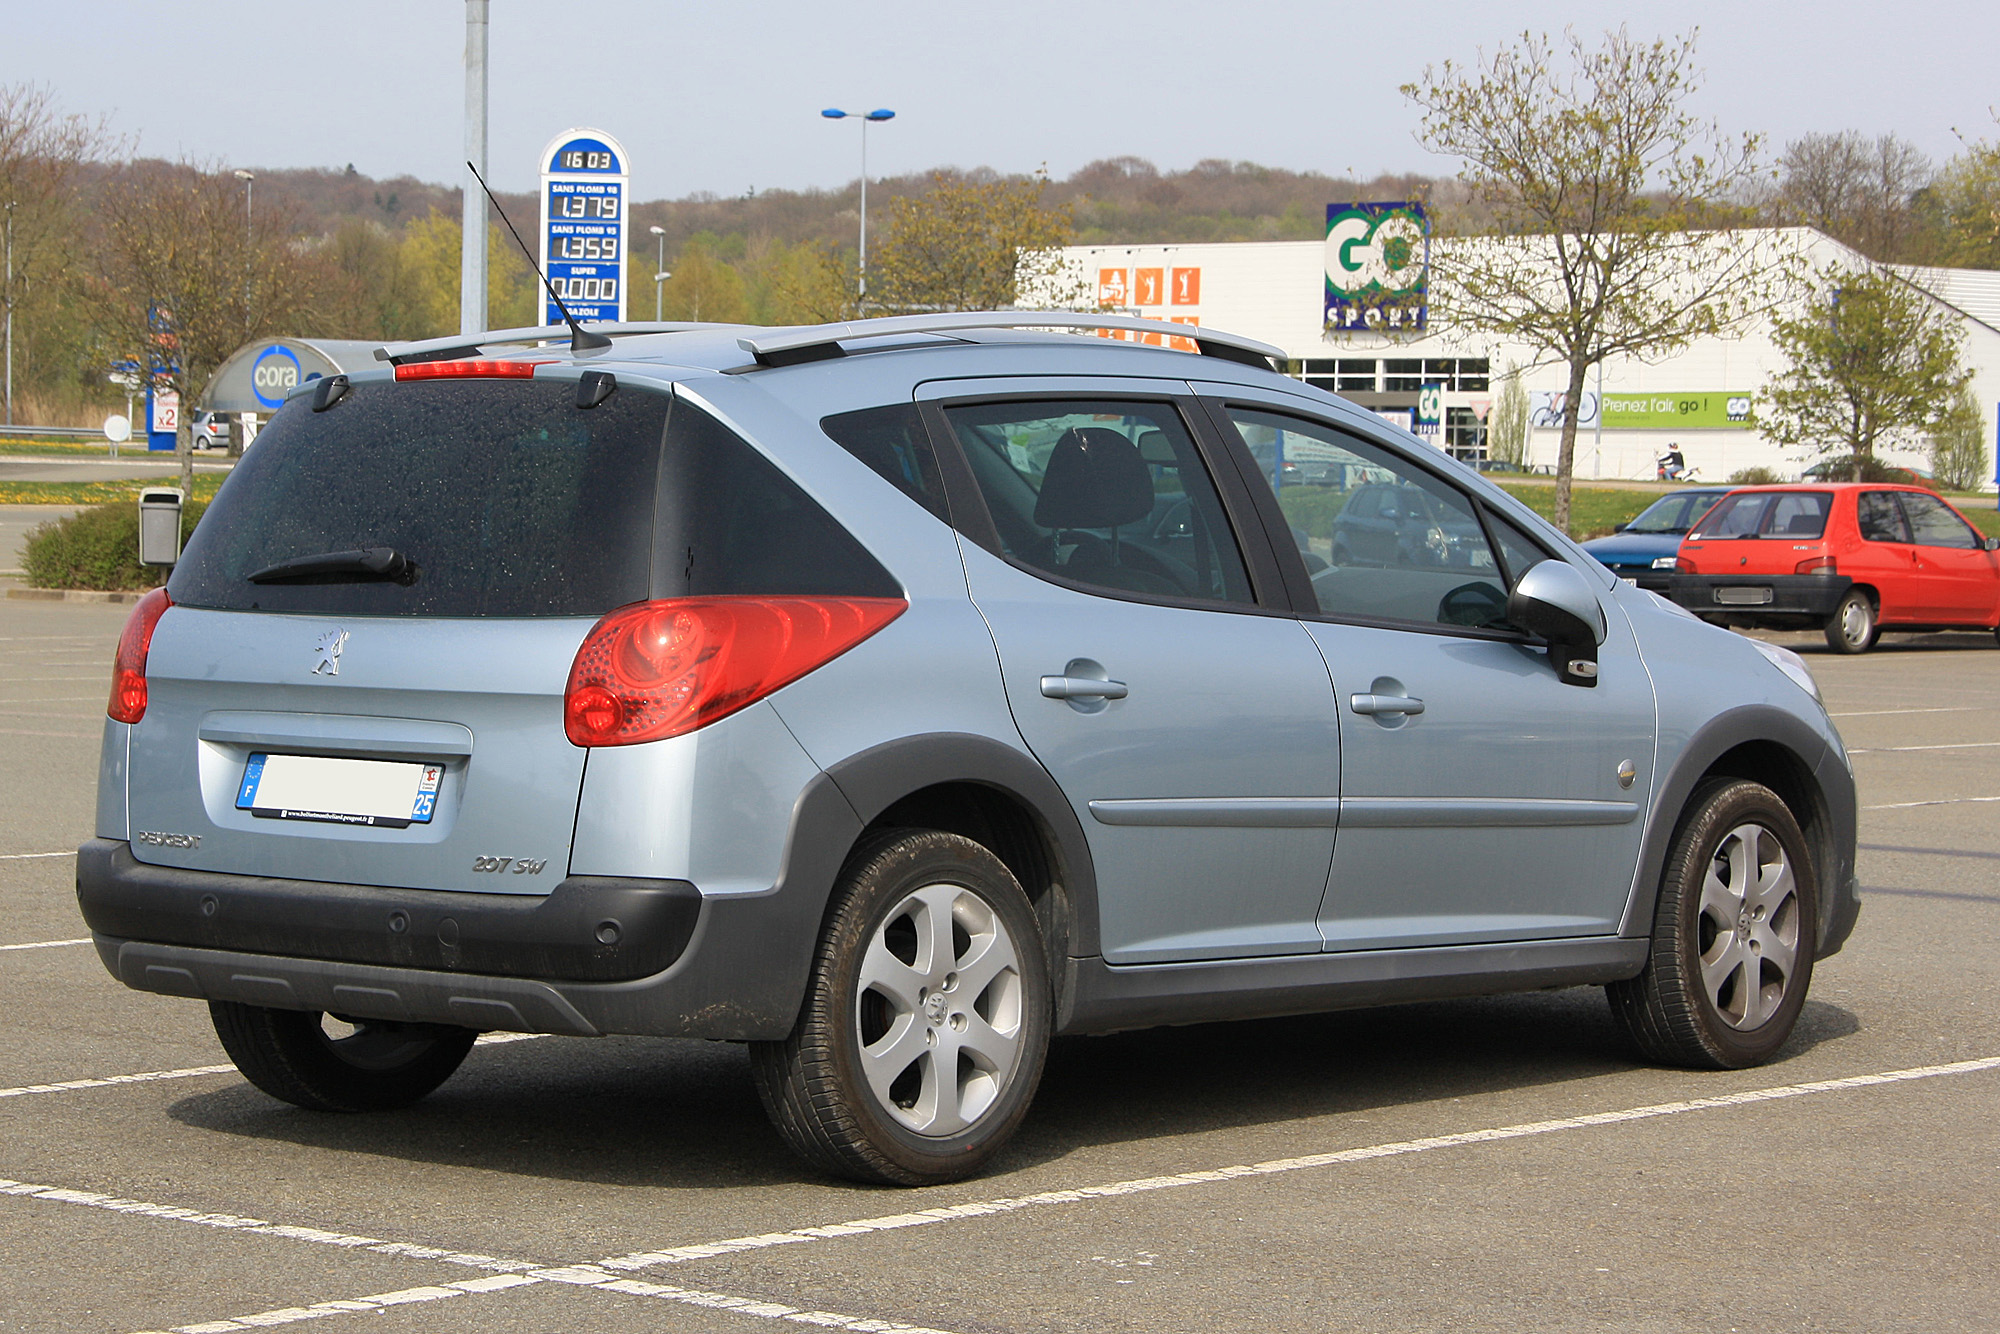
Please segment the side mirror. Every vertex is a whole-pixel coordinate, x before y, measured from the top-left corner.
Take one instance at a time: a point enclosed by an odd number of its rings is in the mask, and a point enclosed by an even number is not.
[[[1611,532],[1616,533],[1621,533],[1626,530],[1628,525],[1623,522],[1613,524]]]
[[[1596,594],[1583,574],[1559,559],[1548,559],[1533,566],[1520,578],[1507,600],[1507,618],[1515,625],[1548,641],[1551,661],[1562,683],[1594,688],[1598,673],[1597,649],[1607,634],[1607,620]]]
[[[1984,549],[1990,551],[2000,550],[2000,537],[1988,537],[1984,539]]]

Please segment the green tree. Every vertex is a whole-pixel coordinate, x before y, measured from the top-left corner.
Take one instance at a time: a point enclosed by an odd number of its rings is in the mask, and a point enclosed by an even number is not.
[[[849,257],[826,242],[807,241],[791,246],[774,241],[754,250],[749,259],[756,317],[760,323],[779,325],[828,323],[854,319],[858,312],[855,268]]]
[[[1556,480],[1555,523],[1568,528],[1578,416],[1589,370],[1611,356],[1659,356],[1734,326],[1766,301],[1757,277],[1764,262],[1749,234],[1726,229],[1752,176],[1756,137],[1731,140],[1684,109],[1699,84],[1693,64],[1694,36],[1639,42],[1620,29],[1593,50],[1571,32],[1563,61],[1548,37],[1529,34],[1468,68],[1448,62],[1402,89],[1423,111],[1420,141],[1430,150],[1462,159],[1461,180],[1499,238],[1459,239],[1433,249],[1434,302],[1452,323],[1528,346],[1541,362],[1565,365],[1567,380]]]
[[[1929,454],[1935,483],[1942,489],[1956,491],[1974,491],[1983,485],[1989,474],[1985,442],[1986,431],[1979,403],[1969,383],[1963,384],[1934,429],[1929,442]]]
[[[714,233],[699,233],[689,239],[670,263],[672,277],[664,282],[664,316],[667,320],[741,324],[750,318],[744,278],[723,256],[724,244]]]
[[[381,306],[405,323],[394,337],[424,338],[456,333],[459,325],[462,226],[459,220],[434,208],[425,217],[407,222],[397,249],[397,262],[392,268],[394,287],[381,297]],[[491,328],[532,327],[541,324],[540,284],[510,235],[497,223],[488,223],[488,323]]]
[[[1068,279],[1061,251],[1073,234],[1072,205],[1049,205],[1043,200],[1049,184],[1046,174],[978,181],[951,178],[939,172],[927,194],[892,199],[883,239],[870,268],[870,305],[881,309],[865,313],[988,310],[1015,306],[1024,288],[1035,293],[1038,306],[1074,306],[1083,296],[1081,284]]]
[[[1501,379],[1499,395],[1487,417],[1488,456],[1496,461],[1520,465],[1526,462],[1530,433],[1530,401],[1518,366],[1510,362],[1507,371]]]
[[[1967,142],[1965,151],[1947,162],[1924,198],[1935,235],[1936,261],[1945,265],[2000,269],[2000,141]]]
[[[1881,443],[1916,443],[1940,427],[1971,374],[1961,365],[1959,332],[1951,314],[1927,294],[1890,271],[1872,270],[1824,274],[1820,287],[1797,316],[1774,320],[1772,338],[1787,364],[1761,394],[1753,421],[1766,437],[1779,444],[1836,460],[1850,468],[1854,480],[1866,480]]]

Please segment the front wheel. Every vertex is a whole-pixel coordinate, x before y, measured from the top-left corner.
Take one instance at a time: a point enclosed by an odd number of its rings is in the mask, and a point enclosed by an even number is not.
[[[1777,794],[1754,781],[1718,780],[1698,790],[1667,854],[1646,968],[1635,978],[1607,986],[1613,1016],[1646,1057],[1668,1064],[1717,1069],[1743,1068],[1768,1061],[1787,1040],[1804,1004],[1812,972],[1817,923],[1815,874],[1798,824]]]
[[[209,1006],[216,1033],[234,1064],[253,1085],[271,1096],[309,1110],[339,1112],[381,1111],[410,1105],[433,1091],[458,1068],[477,1038],[475,1031],[454,1027],[365,1020],[349,1022],[314,1012],[281,1010],[232,1002],[212,1001]]]
[[[1840,654],[1860,654],[1873,647],[1879,637],[1879,631],[1874,603],[1867,593],[1858,589],[1850,589],[1824,626],[1824,634],[1829,647]]]
[[[825,1171],[858,1180],[915,1186],[948,1182],[974,1174],[1000,1149],[1021,1121],[1039,1081],[1053,1020],[1047,966],[1034,913],[1015,878],[987,848],[953,833],[893,830],[858,850],[845,870],[816,958],[804,1010],[788,1040],[751,1044],[752,1069],[761,1099],[776,1129],[797,1153]]]

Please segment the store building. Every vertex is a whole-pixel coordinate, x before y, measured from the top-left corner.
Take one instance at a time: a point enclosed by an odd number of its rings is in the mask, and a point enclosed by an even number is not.
[[[1486,456],[1485,419],[1509,366],[1519,366],[1532,403],[1529,466],[1550,471],[1557,455],[1566,365],[1533,366],[1533,351],[1474,330],[1450,328],[1432,310],[1422,332],[1326,331],[1329,243],[1295,242],[1069,247],[1065,252],[1070,278],[1085,284],[1105,306],[1148,317],[1207,325],[1260,339],[1287,350],[1295,376],[1360,404],[1407,428],[1417,426],[1418,397],[1426,385],[1439,386],[1442,399],[1442,447],[1467,460]],[[1784,365],[1765,318],[1725,336],[1699,339],[1678,352],[1653,360],[1612,358],[1586,387],[1574,467],[1577,477],[1652,479],[1659,459],[1673,443],[1702,480],[1721,481],[1742,468],[1763,467],[1792,478],[1815,459],[1764,440],[1749,421],[1757,397]],[[2000,272],[1898,268],[1897,272],[1931,295],[1958,322],[1992,457],[2000,405]],[[1797,256],[1816,270],[1866,267],[1866,258],[1815,230],[1788,229],[1757,234],[1767,254]],[[1881,450],[1883,460],[1906,467],[1928,467],[1920,441]],[[1469,242],[1439,240],[1437,248]]]

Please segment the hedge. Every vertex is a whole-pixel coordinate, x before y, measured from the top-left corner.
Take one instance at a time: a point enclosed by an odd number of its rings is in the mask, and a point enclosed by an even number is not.
[[[138,509],[133,500],[98,505],[38,526],[27,536],[22,565],[31,588],[133,591],[149,589],[163,583],[168,571],[163,567],[143,566],[138,563]],[[190,500],[182,508],[183,545],[207,506],[204,500]]]

